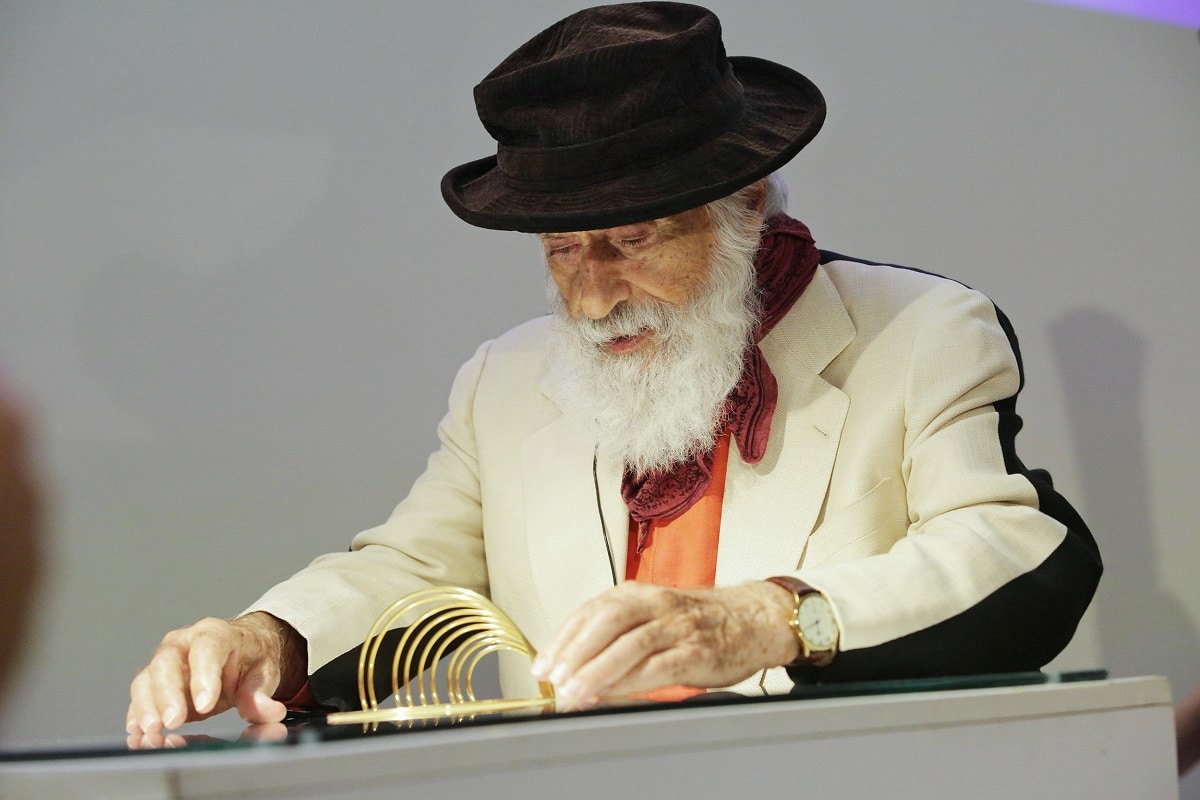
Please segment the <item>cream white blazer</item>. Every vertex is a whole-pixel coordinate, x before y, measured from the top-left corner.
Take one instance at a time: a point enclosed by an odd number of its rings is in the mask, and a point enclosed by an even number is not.
[[[716,583],[726,585],[792,573],[829,594],[842,630],[841,653],[827,675],[842,679],[1037,668],[1065,646],[1094,590],[1101,568],[1090,533],[1041,472],[1025,470],[1012,447],[1019,421],[1011,407],[1022,382],[1019,354],[1007,322],[987,298],[950,280],[912,270],[858,262],[827,254],[808,289],[760,345],[780,387],[766,457],[752,466],[731,451],[723,504]],[[252,605],[288,621],[309,640],[310,673],[359,645],[376,616],[399,597],[432,584],[460,585],[489,594],[538,647],[579,604],[610,587],[624,575],[629,517],[620,496],[621,465],[594,459],[597,444],[585,421],[554,404],[556,371],[546,352],[550,319],[539,317],[482,346],[456,377],[429,466],[386,522],[355,537],[350,551],[323,556]],[[525,664],[504,662],[500,679],[507,695],[534,692]],[[766,682],[775,690],[790,684],[781,669]],[[738,690],[754,691],[760,675],[751,677]]]

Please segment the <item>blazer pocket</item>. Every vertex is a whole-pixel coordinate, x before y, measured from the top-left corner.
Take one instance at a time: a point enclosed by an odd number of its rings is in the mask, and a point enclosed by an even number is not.
[[[907,529],[907,506],[902,484],[897,478],[890,477],[882,480],[864,495],[826,519],[809,537],[799,567],[811,567],[835,561],[845,561],[885,553],[904,535]]]

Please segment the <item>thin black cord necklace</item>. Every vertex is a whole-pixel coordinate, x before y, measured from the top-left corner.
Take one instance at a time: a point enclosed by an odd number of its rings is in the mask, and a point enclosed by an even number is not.
[[[618,579],[613,550],[603,513],[598,476],[598,443],[593,458],[593,475],[597,508],[602,531],[605,542],[612,580],[615,587],[618,583]]]

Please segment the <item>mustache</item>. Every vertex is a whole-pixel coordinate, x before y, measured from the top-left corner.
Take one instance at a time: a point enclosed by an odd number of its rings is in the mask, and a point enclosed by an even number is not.
[[[619,338],[637,335],[647,330],[660,335],[666,334],[678,324],[679,310],[662,301],[648,300],[639,302],[621,301],[604,318],[596,320],[582,315],[574,321],[577,332],[582,340],[589,344],[600,346]]]

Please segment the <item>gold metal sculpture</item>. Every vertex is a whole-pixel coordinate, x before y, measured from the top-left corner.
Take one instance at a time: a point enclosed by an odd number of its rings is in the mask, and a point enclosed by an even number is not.
[[[510,651],[533,659],[536,650],[506,614],[477,592],[457,587],[435,587],[410,594],[388,608],[374,623],[359,654],[358,687],[362,710],[329,714],[326,721],[331,724],[395,722],[449,718],[455,719],[502,711],[552,708],[555,701],[552,685],[539,682],[540,697],[519,699],[476,698],[472,681],[475,668],[489,654]],[[407,616],[416,616],[404,629],[390,664],[391,688],[396,707],[381,708],[375,690],[376,663],[387,632]],[[444,699],[439,695],[437,681],[439,675],[445,679],[448,697]]]

